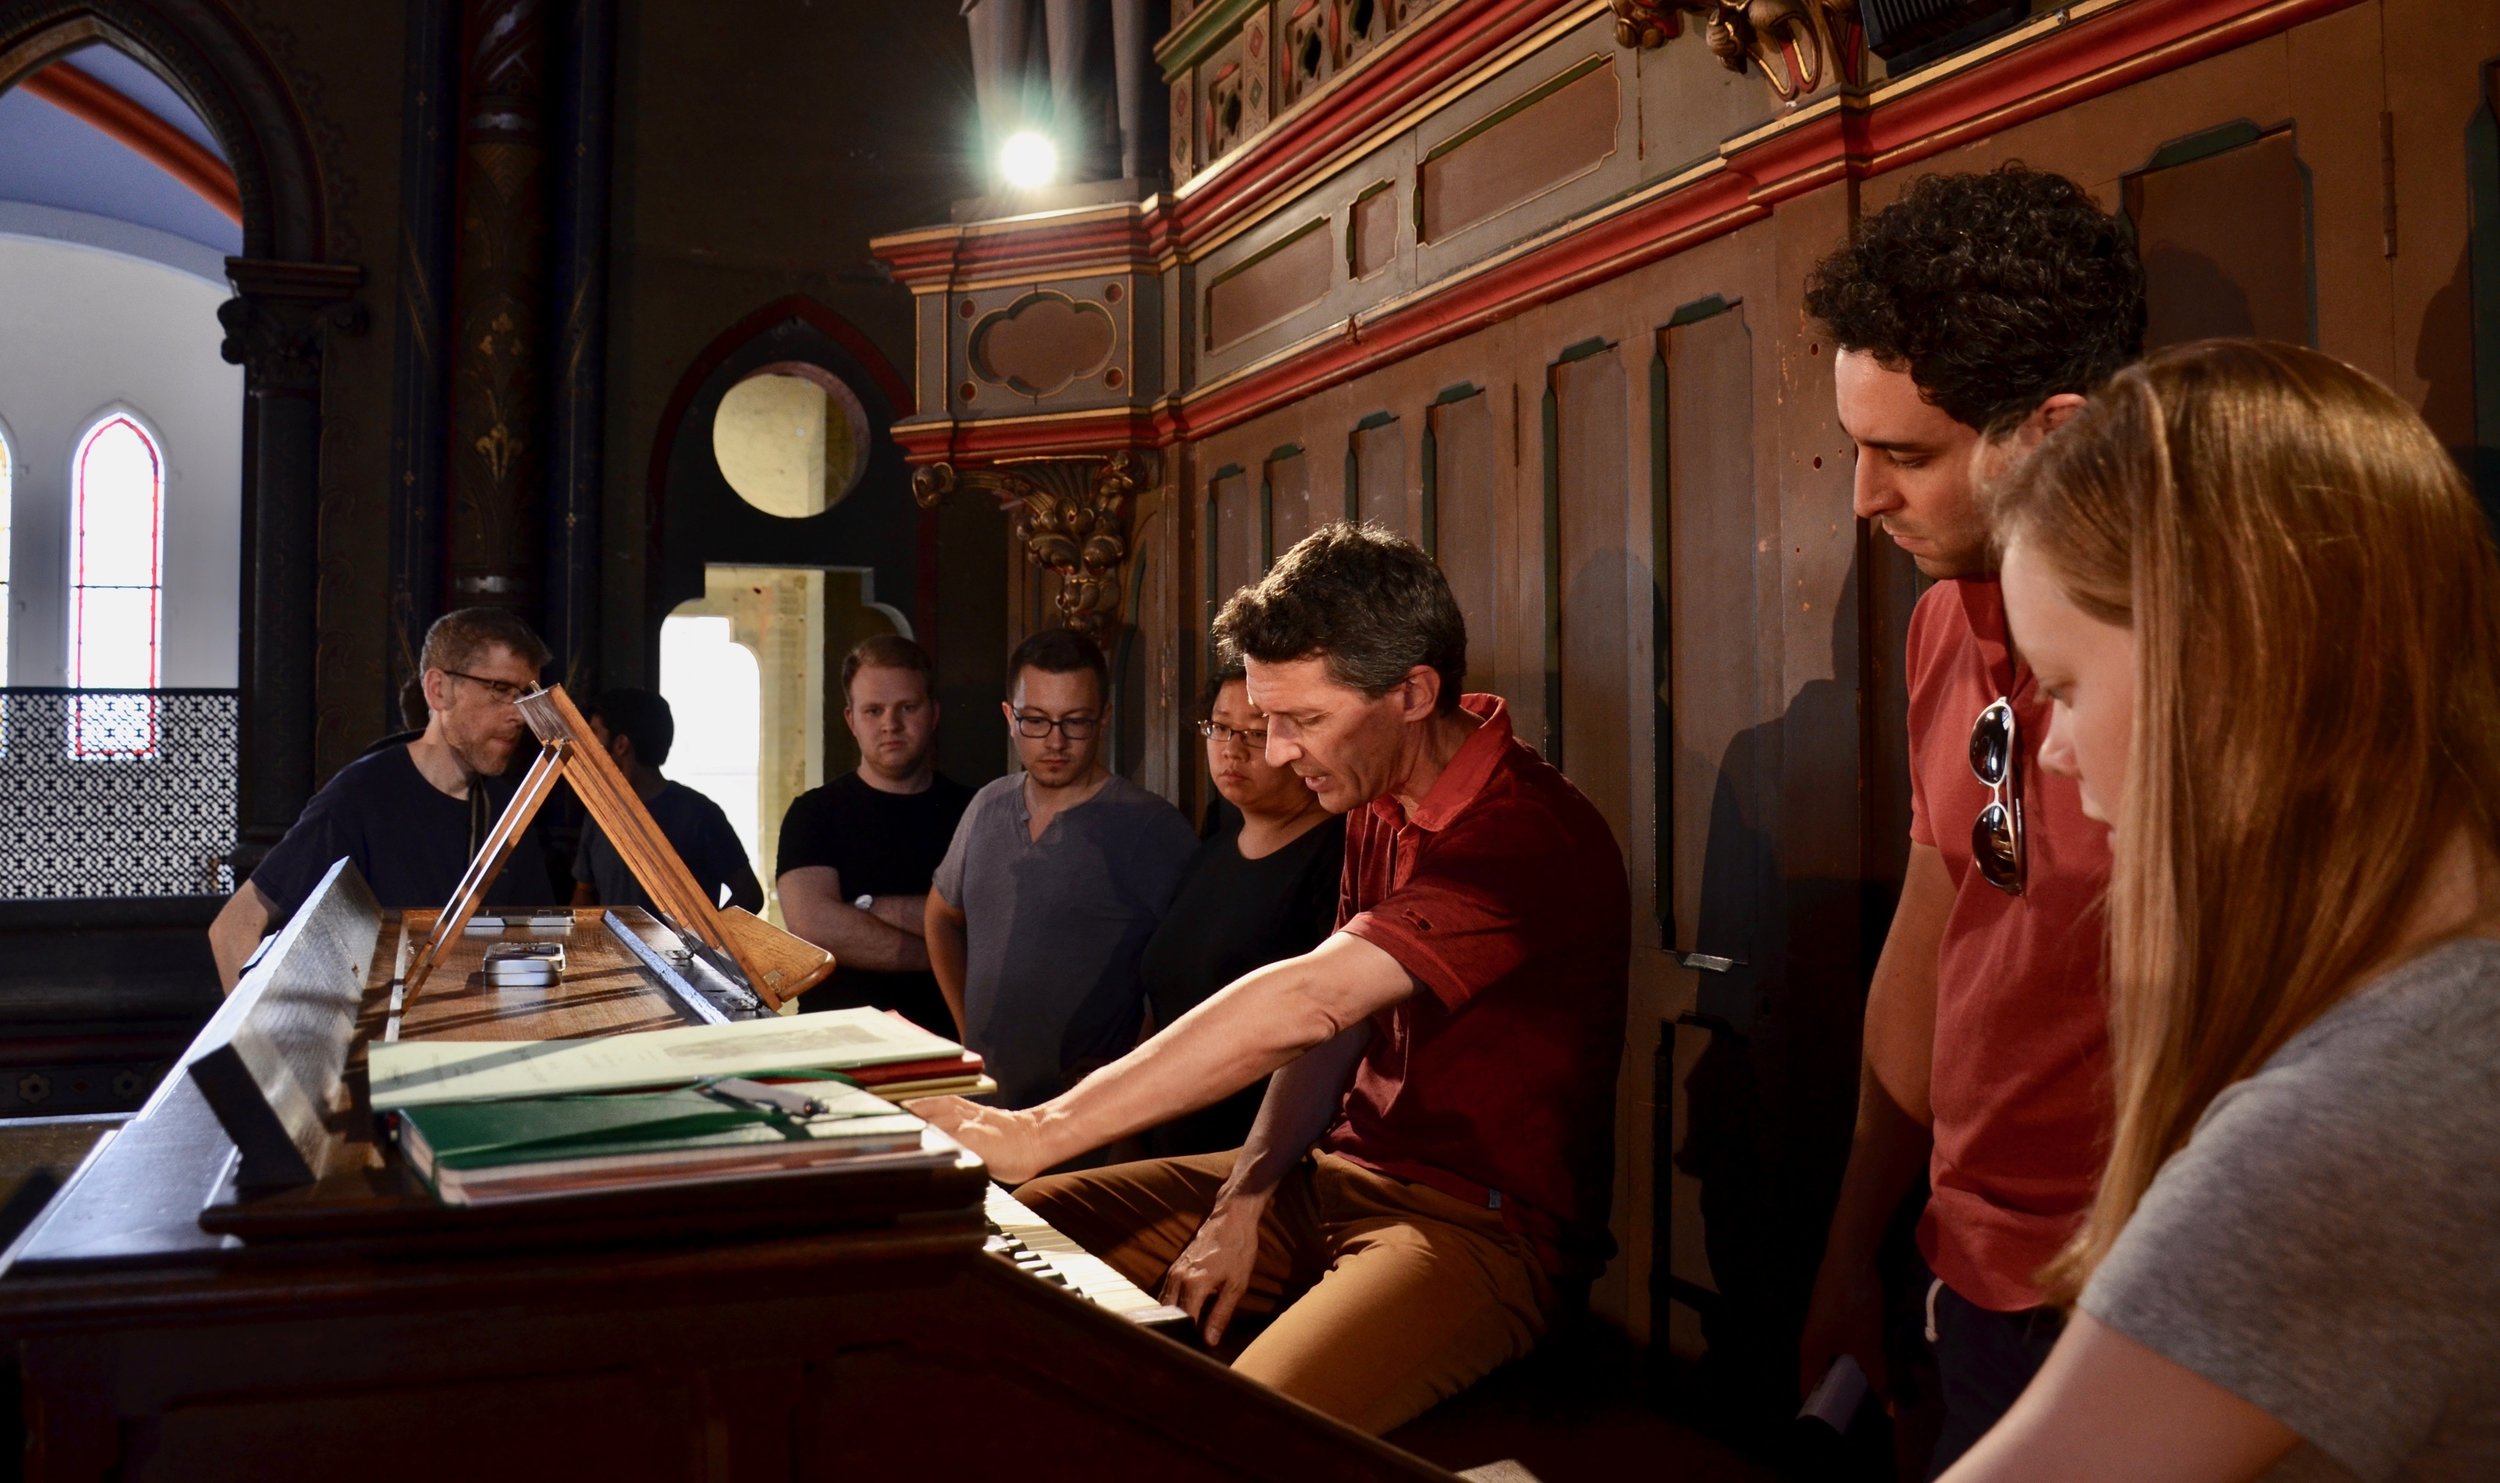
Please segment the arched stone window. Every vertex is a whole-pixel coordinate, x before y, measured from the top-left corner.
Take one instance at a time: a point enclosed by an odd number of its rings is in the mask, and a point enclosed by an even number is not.
[[[72,463],[68,684],[75,690],[154,690],[160,676],[164,459],[158,440],[127,411],[104,416],[80,439]],[[70,750],[78,757],[147,756],[156,752],[153,706],[142,696],[79,703],[74,714]]]

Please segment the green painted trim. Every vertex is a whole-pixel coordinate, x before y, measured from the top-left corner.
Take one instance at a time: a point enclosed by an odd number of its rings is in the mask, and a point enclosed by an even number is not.
[[[1607,52],[1592,56],[1457,132],[1424,154],[1419,164],[1427,165],[1599,69],[1612,67],[1613,57],[1611,47]]]
[[[1613,349],[1613,343],[1600,336],[1578,342],[1560,351],[1552,365],[1557,366],[1570,364]]]
[[[1384,410],[1370,414],[1359,420],[1354,429],[1355,432],[1367,431],[1391,424],[1398,420],[1395,414]]]
[[[1206,0],[1198,10],[1167,35],[1155,49],[1156,60],[1168,84],[1188,68],[1231,39],[1248,19],[1265,5],[1266,0]]]
[[[1276,447],[1266,456],[1266,461],[1271,463],[1302,456],[1306,450],[1302,444],[1289,442]]]
[[[1742,302],[1741,298],[1732,301],[1718,294],[1711,294],[1679,306],[1670,316],[1664,328],[1672,329],[1710,318],[1734,308]],[[1663,359],[1660,373],[1663,377]],[[1660,393],[1663,398],[1663,380]]]
[[[1344,461],[1344,477],[1343,517],[1349,524],[1360,523],[1360,469],[1353,435],[1349,434]]]
[[[1561,665],[1562,618],[1561,603],[1559,405],[1550,370],[1541,402],[1542,463],[1543,585],[1542,597],[1543,689],[1545,720],[1544,755],[1558,769],[1564,765],[1564,726]]]
[[[1209,476],[1210,490],[1210,498],[1212,498],[1212,484],[1223,479],[1244,476],[1246,472],[1244,468],[1237,464],[1228,464],[1218,468]]]
[[[1430,405],[1436,407],[1464,400],[1470,397],[1483,394],[1483,387],[1470,382],[1462,382],[1445,388],[1435,396]]]
[[[1259,483],[1258,508],[1258,534],[1260,557],[1260,569],[1263,574],[1273,564],[1275,557],[1273,527],[1273,484],[1271,478],[1263,476]]]
[[[2262,129],[2252,120],[2240,118],[2163,143],[2137,173],[2169,168],[2210,157],[2254,143],[2270,131]]]
[[[2473,112],[2466,131],[2470,321],[2475,413],[2471,476],[2487,515],[2500,527],[2500,62],[2486,65],[2484,105]]]

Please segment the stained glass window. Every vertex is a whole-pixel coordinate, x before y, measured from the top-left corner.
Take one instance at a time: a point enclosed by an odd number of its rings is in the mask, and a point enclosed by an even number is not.
[[[70,618],[68,681],[75,690],[154,690],[159,680],[162,562],[163,460],[156,440],[131,417],[117,414],[100,421],[79,443],[73,463]],[[156,749],[155,707],[146,696],[114,696],[80,701],[71,720],[71,752],[80,757],[152,756]]]

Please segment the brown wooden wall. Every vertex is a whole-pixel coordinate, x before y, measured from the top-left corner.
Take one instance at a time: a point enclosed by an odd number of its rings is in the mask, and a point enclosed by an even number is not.
[[[2354,7],[1970,143],[1915,167],[1838,181],[1779,202],[1771,217],[1174,450],[1146,559],[1139,621],[1185,707],[1212,607],[1317,520],[1357,514],[1424,541],[1440,559],[1470,622],[1470,685],[1503,693],[1524,737],[1543,746],[1616,824],[1637,903],[1630,1026],[1619,1082],[1618,1260],[1596,1292],[1598,1310],[1689,1352],[1704,1336],[1696,1308],[1661,1308],[1671,1286],[1729,1314],[1715,1335],[1773,1364],[1804,1299],[1848,1134],[1863,983],[1898,885],[1907,813],[1899,653],[1919,580],[1904,558],[1850,516],[1851,451],[1831,411],[1831,348],[1802,314],[1805,275],[1860,214],[1882,207],[1923,170],[1980,169],[2013,157],[2070,174],[2133,221],[2148,262],[2156,343],[2215,333],[2262,334],[2314,343],[2389,381],[2456,447],[2472,445],[2473,344],[2464,312],[2470,199],[2466,142],[2500,38],[2500,8],[2391,0]],[[1150,746],[1142,775],[1195,803],[1205,787],[1187,746]]]

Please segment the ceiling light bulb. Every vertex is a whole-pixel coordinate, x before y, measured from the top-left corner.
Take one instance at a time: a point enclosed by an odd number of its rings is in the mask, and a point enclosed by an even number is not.
[[[1049,184],[1055,177],[1058,165],[1057,150],[1049,139],[1037,131],[1023,129],[1006,140],[1000,155],[1001,174],[1009,185],[1020,190],[1033,190]]]

